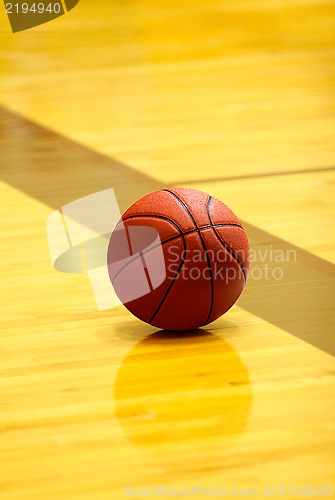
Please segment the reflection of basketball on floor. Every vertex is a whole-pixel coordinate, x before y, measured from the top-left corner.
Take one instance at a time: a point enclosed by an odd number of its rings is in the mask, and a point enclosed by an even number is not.
[[[249,268],[249,246],[246,234],[239,220],[233,212],[220,201],[200,191],[192,189],[174,188],[154,192],[140,199],[129,208],[122,217],[123,223],[118,225],[111,238],[108,253],[108,264],[110,277],[116,292],[120,299],[135,316],[156,327],[172,330],[187,330],[197,328],[212,322],[223,314],[236,302],[244,287]],[[160,243],[152,245],[148,244],[147,229],[155,230],[160,239]],[[138,234],[136,241],[132,240],[131,233],[136,227]],[[160,254],[164,272],[163,279],[159,260]],[[139,232],[143,228],[143,238]],[[143,282],[147,287],[146,291]]]
[[[193,459],[195,463],[204,459],[204,451],[215,455],[224,452],[222,444],[232,444],[243,431],[248,421],[252,400],[252,395],[248,372],[237,354],[227,342],[214,335],[199,330],[188,334],[184,334],[161,331],[153,334],[137,344],[129,353],[119,368],[115,385],[115,407],[116,415],[127,437],[135,444],[142,448],[159,451],[159,461],[164,461],[164,446],[180,451],[175,459],[181,467],[189,466]]]

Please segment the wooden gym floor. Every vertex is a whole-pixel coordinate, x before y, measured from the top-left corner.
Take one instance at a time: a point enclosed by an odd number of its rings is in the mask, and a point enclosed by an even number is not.
[[[228,496],[297,496],[301,487],[308,496],[335,496],[335,425],[334,209],[335,129],[335,5],[333,0],[185,0],[92,2],[81,0],[73,11],[43,26],[12,34],[2,3],[0,7],[0,139],[1,244],[0,499],[118,499],[159,494],[158,487],[192,492],[194,498],[207,497],[206,488],[217,488]],[[241,300],[222,318],[192,335],[165,334],[136,320],[123,307],[99,312],[86,274],[60,274],[51,266],[45,230],[46,218],[56,209],[83,196],[113,186],[123,210],[146,192],[168,186],[187,186],[204,190],[228,204],[244,222],[257,258],[253,267],[272,264],[269,249],[293,253],[296,257],[280,264],[284,274],[282,280],[251,278]]]

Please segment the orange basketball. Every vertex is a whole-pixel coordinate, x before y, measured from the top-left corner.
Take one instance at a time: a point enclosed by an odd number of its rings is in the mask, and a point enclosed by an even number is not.
[[[118,296],[127,309],[140,319],[156,327],[171,330],[190,330],[211,323],[231,308],[242,292],[246,281],[249,269],[249,245],[247,236],[239,219],[225,204],[203,192],[191,189],[172,188],[158,191],[145,196],[133,204],[123,215],[112,234],[109,244],[107,260],[110,279]]]

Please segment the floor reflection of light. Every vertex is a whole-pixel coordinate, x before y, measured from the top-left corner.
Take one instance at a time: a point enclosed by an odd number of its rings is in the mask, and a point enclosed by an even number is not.
[[[232,444],[243,432],[247,424],[252,402],[252,393],[248,372],[238,355],[226,341],[219,337],[202,330],[182,334],[162,331],[153,334],[138,343],[127,355],[119,368],[115,385],[115,401],[116,415],[124,431],[131,442],[142,449],[158,452],[161,458],[170,447],[179,452],[174,462],[204,458],[204,449],[213,456]]]

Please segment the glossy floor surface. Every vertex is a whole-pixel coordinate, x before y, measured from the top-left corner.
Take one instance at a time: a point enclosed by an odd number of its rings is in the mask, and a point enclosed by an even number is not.
[[[200,499],[221,490],[221,496],[297,496],[303,490],[309,496],[335,495],[334,426],[335,409],[334,316],[335,114],[335,5],[333,1],[301,0],[213,0],[94,2],[81,0],[73,10],[47,24],[14,34],[0,5],[0,159],[1,237],[0,489],[0,499],[117,499],[182,492]],[[221,199],[241,217],[250,238],[254,259],[252,266],[263,272],[252,274],[241,299],[224,317],[200,330],[182,335],[163,332],[138,321],[123,307],[98,312],[87,274],[58,273],[51,264],[46,234],[46,220],[55,210],[81,197],[112,187],[123,210],[145,193],[170,186],[195,187]],[[266,265],[283,270],[281,279],[263,274]],[[276,252],[286,257],[276,262]]]

